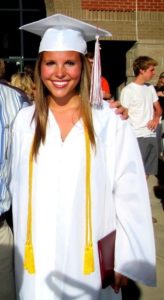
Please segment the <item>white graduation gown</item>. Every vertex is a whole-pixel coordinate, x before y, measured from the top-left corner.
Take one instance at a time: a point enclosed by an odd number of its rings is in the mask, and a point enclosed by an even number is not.
[[[116,295],[110,287],[102,292],[97,247],[97,241],[115,228],[117,229],[115,252],[115,270],[134,280],[147,285],[155,285],[155,252],[153,228],[147,186],[141,157],[136,139],[128,121],[122,121],[105,102],[102,110],[93,110],[93,118],[96,136],[96,154],[92,152],[91,180],[92,200],[92,220],[95,266],[95,272],[90,275],[83,275],[83,262],[85,238],[85,148],[84,131],[81,119],[77,122],[63,143],[61,137],[59,127],[52,113],[49,110],[46,141],[40,148],[37,160],[34,164],[32,205],[32,231],[36,270],[35,275],[30,275],[23,268],[23,262],[27,223],[28,201],[28,169],[29,155],[34,133],[34,121],[31,125],[31,121],[34,111],[34,106],[23,109],[18,113],[13,130],[13,154],[11,191],[13,198],[13,215],[15,246],[15,261],[17,296],[19,300],[67,300],[71,299],[90,300],[104,299],[106,300],[121,299],[121,294]]]

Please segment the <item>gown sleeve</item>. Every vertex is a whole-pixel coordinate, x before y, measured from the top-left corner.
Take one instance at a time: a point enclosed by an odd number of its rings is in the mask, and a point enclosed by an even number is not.
[[[22,200],[28,192],[28,165],[29,139],[28,128],[27,124],[30,123],[29,118],[29,114],[32,109],[27,108],[23,108],[17,115],[13,125],[12,135],[12,139],[11,156],[12,157],[11,170],[10,191],[12,199],[13,226],[15,238],[16,241],[17,237],[17,232],[19,232],[18,224],[19,224],[17,216],[19,215],[22,208],[21,206],[23,202]],[[25,159],[22,162],[22,152],[26,151]],[[23,178],[21,178],[22,174],[22,168],[24,168],[24,164],[26,166]],[[24,192],[20,192],[20,190],[23,191]]]
[[[115,252],[115,271],[121,273],[135,281],[138,281],[146,285],[155,286],[156,282],[156,274],[155,267],[156,261],[154,236],[150,202],[146,178],[140,152],[137,141],[133,131],[128,122],[124,121],[124,124],[117,129],[116,134],[116,141],[115,154],[116,159],[115,164],[115,171],[113,187],[113,193],[116,211],[116,226],[117,230]]]

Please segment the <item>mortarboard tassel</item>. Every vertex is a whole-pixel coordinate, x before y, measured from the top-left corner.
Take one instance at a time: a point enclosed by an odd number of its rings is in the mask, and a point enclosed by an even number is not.
[[[90,98],[90,102],[93,107],[99,109],[102,107],[102,102],[103,98],[101,86],[101,66],[100,53],[99,36],[96,36],[95,48],[93,64],[92,68],[91,79],[91,83]]]
[[[85,126],[84,129],[85,134],[86,154],[86,229],[85,242],[84,261],[84,266],[83,271],[85,275],[87,275],[93,272],[94,272],[94,255],[93,251],[92,234],[92,225],[91,206],[91,193],[90,180],[91,166],[91,162],[90,143],[88,133],[88,132]]]

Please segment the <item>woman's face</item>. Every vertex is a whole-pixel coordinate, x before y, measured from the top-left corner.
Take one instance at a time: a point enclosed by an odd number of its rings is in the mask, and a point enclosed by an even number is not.
[[[41,69],[41,78],[44,84],[47,88],[52,98],[59,101],[67,101],[76,94],[76,88],[80,80],[82,68],[82,63],[80,53],[73,51],[55,51],[53,52],[44,52],[42,56]]]

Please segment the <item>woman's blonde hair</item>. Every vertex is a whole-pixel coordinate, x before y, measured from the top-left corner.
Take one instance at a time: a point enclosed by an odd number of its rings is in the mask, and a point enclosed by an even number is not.
[[[41,79],[41,70],[42,54],[41,52],[35,65],[34,80],[36,85],[35,110],[33,118],[36,122],[36,126],[33,147],[33,155],[36,159],[41,142],[43,143],[45,142],[46,132],[47,121],[48,117],[49,101],[48,99],[49,93],[48,89],[44,85]],[[80,54],[81,55],[82,65],[81,79],[77,87],[77,92],[79,93],[81,100],[81,117],[85,126],[87,128],[90,140],[92,146],[95,147],[95,142],[94,129],[93,125],[91,108],[89,100],[90,98],[90,66],[86,57]]]
[[[24,91],[24,92],[29,98],[30,99],[32,100],[34,97],[34,83],[31,78],[30,75],[29,75],[24,72],[20,72],[13,74],[11,77],[11,85],[12,85]]]

